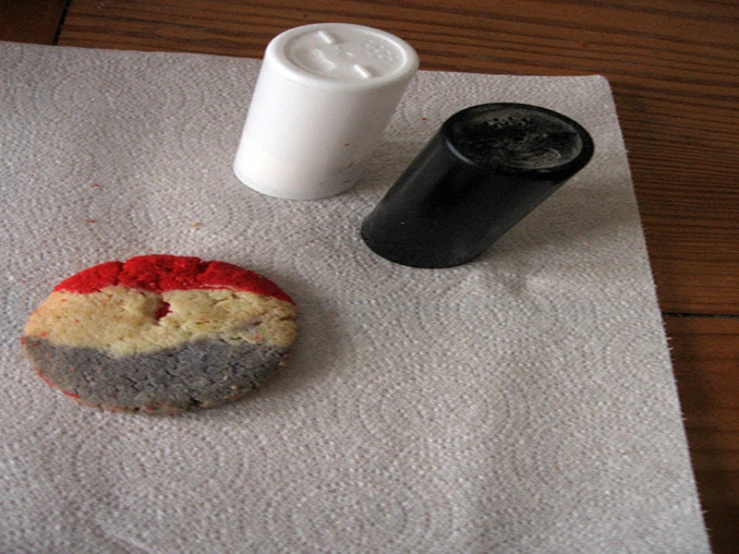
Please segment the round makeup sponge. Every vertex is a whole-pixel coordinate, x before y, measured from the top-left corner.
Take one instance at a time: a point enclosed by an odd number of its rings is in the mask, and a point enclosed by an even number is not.
[[[167,255],[149,255],[132,258],[125,262],[108,262],[87,269],[59,283],[50,295],[29,317],[21,341],[24,353],[38,374],[51,385],[82,404],[114,411],[170,414],[215,406],[236,400],[268,379],[285,363],[288,351],[296,336],[296,307],[291,298],[272,282],[258,274],[228,263]]]

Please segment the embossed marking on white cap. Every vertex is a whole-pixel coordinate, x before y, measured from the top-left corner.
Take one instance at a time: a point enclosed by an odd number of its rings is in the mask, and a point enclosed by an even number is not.
[[[406,57],[401,47],[381,34],[359,28],[340,27],[330,30],[312,30],[293,38],[285,46],[284,53],[287,59],[298,68],[313,75],[334,81],[343,82],[365,81],[390,75],[403,69]]]
[[[336,40],[332,35],[327,32],[323,30],[317,32],[318,36],[327,44],[332,44],[336,42]]]

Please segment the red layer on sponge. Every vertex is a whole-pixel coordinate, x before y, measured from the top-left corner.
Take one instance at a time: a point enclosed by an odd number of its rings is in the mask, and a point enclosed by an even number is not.
[[[283,300],[294,304],[293,300],[276,285],[259,274],[225,262],[213,261],[204,261],[196,257],[184,257],[168,255],[146,255],[129,259],[125,262],[115,261],[108,262],[91,267],[61,282],[53,290],[86,294],[97,292],[108,286],[122,286],[157,293],[173,290],[208,289],[226,289],[238,291],[246,291]]]

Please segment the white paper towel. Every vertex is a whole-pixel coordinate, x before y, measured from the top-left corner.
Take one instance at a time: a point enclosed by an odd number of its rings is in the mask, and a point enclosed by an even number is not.
[[[237,182],[230,169],[260,62],[255,60],[193,55],[90,50],[3,43],[0,47],[0,166],[3,317],[0,321],[0,551],[37,553],[346,552],[702,553],[709,550],[700,512],[673,377],[617,117],[607,81],[600,77],[554,78],[419,72],[359,185],[349,193],[319,202],[288,202],[259,195]],[[158,418],[100,412],[79,406],[42,383],[21,357],[18,339],[28,314],[60,280],[92,264],[148,253],[166,253],[229,261],[257,271],[278,282],[301,306],[301,333],[290,365],[270,384],[238,404],[190,415]],[[447,116],[466,106],[498,101],[531,103],[559,111],[585,125],[596,141],[593,162],[477,261],[458,268],[422,271],[392,264],[370,253],[358,236],[360,222]]]

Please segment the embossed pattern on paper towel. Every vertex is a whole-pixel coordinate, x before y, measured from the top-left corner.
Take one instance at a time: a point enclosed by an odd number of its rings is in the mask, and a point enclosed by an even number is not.
[[[257,61],[203,56],[86,50],[0,44],[0,165],[3,208],[0,341],[0,424],[0,552],[419,552],[707,552],[673,380],[622,141],[607,81],[600,78],[541,78],[421,72],[414,81],[361,182],[351,193],[319,202],[285,202],[255,194],[233,178],[231,164],[258,69]],[[290,365],[270,384],[244,401],[224,408],[176,418],[146,418],[85,410],[47,387],[22,361],[16,342],[28,313],[59,280],[91,264],[154,251],[230,261],[265,273],[295,297],[301,309],[300,335]],[[530,102],[557,110],[581,122],[596,137],[596,156],[591,164],[474,264],[442,271],[415,270],[386,262],[366,250],[358,235],[359,223],[444,119],[463,106],[492,101]]]

